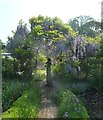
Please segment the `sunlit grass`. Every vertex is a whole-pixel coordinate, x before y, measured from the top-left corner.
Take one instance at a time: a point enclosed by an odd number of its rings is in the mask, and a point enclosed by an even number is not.
[[[41,94],[40,90],[38,86],[35,86],[31,88],[32,89],[27,90],[24,92],[23,93],[23,94],[18,100],[14,102],[12,107],[5,112],[3,113],[2,117],[5,118],[37,118],[39,110],[40,104],[40,100]]]

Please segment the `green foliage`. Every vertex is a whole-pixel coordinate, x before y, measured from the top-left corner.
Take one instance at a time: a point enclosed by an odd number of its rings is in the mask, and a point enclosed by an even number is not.
[[[22,96],[16,101],[15,101],[13,105],[10,109],[3,113],[2,118],[37,118],[40,105],[40,99],[41,93],[38,87],[36,86],[35,86],[30,89],[24,92]]]
[[[94,37],[96,38],[85,36],[84,37],[87,43],[94,43],[98,45],[100,45],[101,39],[101,37],[99,36]]]
[[[60,103],[62,99],[61,100],[62,96],[64,90],[62,88],[61,90],[55,91],[55,92],[52,97],[54,102],[54,104],[55,102],[58,107]]]
[[[54,77],[55,79],[55,77],[59,77],[60,80],[66,81],[70,82],[71,80],[71,82],[75,80],[76,78],[77,80],[77,74],[74,73],[68,70],[66,70],[66,67],[69,63],[72,67],[76,68],[78,66],[76,65],[80,63],[77,61],[74,63],[73,61],[69,60],[70,61],[65,61],[64,63],[64,61],[56,64],[52,66],[52,73]]]
[[[100,24],[102,23],[100,23],[89,16],[79,16],[75,18],[70,20],[69,24],[73,29],[74,31],[79,33],[81,35],[85,35],[90,37],[94,37],[94,38],[100,34],[101,25]]]
[[[63,93],[64,89],[60,91],[55,94],[54,98],[59,106],[59,110],[58,114],[60,118],[67,115],[68,118],[89,118],[89,117],[85,108],[77,97],[73,93],[77,93],[84,92],[90,88],[101,89],[102,85],[101,73],[101,69],[103,66],[101,63],[102,59],[101,52],[101,38],[99,33],[100,29],[100,23],[96,21],[92,18],[88,16],[80,16],[71,20],[69,24],[65,24],[62,20],[56,17],[55,18],[45,17],[40,15],[37,17],[33,17],[29,20],[31,27],[31,31],[29,32],[25,24],[21,21],[19,23],[13,37],[8,37],[8,42],[7,46],[8,52],[10,52],[13,58],[14,59],[3,58],[2,64],[3,77],[7,77],[10,78],[15,77],[19,73],[27,80],[32,80],[34,74],[34,80],[32,83],[37,80],[45,80],[46,76],[46,72],[44,66],[48,57],[52,60],[51,69],[53,75],[53,79],[57,79],[61,81],[63,85],[66,84],[72,92],[68,91]],[[19,117],[24,118],[37,117],[40,99],[40,93],[36,87],[29,90],[24,93],[23,92],[29,85],[29,81],[18,81],[18,82],[14,80],[13,82],[9,81],[3,81],[3,108],[4,110],[8,109],[17,98],[23,93],[23,96],[19,98],[7,112],[5,112],[3,116],[8,117]],[[4,52],[5,47],[0,40],[0,45],[2,45],[2,52]],[[90,51],[88,52],[88,48],[90,44]],[[93,54],[90,54],[92,50]]]
[[[32,35],[35,35],[33,36],[38,37],[42,35],[43,34],[43,30],[42,26],[38,25],[36,27],[35,25],[33,29],[32,30]]]
[[[96,65],[94,65],[95,69],[88,75],[89,77],[88,76],[88,81],[90,85],[90,88],[98,89],[102,90],[100,89],[103,89],[103,85],[102,82],[103,84],[103,79],[101,77],[101,67],[100,66],[96,67]]]
[[[8,41],[7,48],[10,53],[11,53],[12,57],[16,59],[19,64],[18,67],[20,67],[16,70],[18,70],[19,68],[19,72],[21,72],[23,77],[25,76],[27,79],[32,78],[32,67],[33,69],[32,65],[33,61],[31,60],[34,58],[33,54],[34,54],[32,45],[31,41],[31,37],[29,37],[29,32],[26,26],[27,25],[22,23],[24,22],[20,21],[19,26],[18,24],[17,29],[15,33],[14,32],[14,36],[9,40],[11,41]],[[18,72],[18,71],[14,71],[14,72]]]
[[[89,118],[89,116],[86,109],[83,105],[81,101],[71,92],[69,90],[65,92],[62,94],[62,96],[61,101],[59,105],[58,113],[58,117],[61,118],[71,118],[69,119],[73,118],[76,118],[85,119]]]
[[[57,63],[59,64],[52,65],[52,74],[55,79],[61,78],[61,81],[63,79],[64,80],[66,76],[66,71],[62,68],[64,68],[64,64],[66,63]]]
[[[0,52],[4,53],[4,52],[8,51],[6,49],[6,45],[3,43],[1,39],[0,40]]]
[[[97,89],[101,89],[103,88],[102,83],[103,82],[101,78],[101,53],[100,42],[100,38],[99,36],[95,38],[93,38],[87,37],[86,40],[89,45],[90,43],[95,45],[98,49],[95,51],[93,55],[89,56],[88,55],[82,60],[81,61],[81,66],[82,72],[84,75],[86,71],[87,73],[87,77],[85,78],[84,76],[83,80],[84,78],[89,85],[90,83],[90,87],[91,89],[93,88]]]
[[[74,93],[75,94],[79,94],[85,92],[90,89],[90,84],[86,82],[83,82],[83,79],[81,82],[79,81],[74,82],[74,81],[71,83],[69,83],[68,88],[68,89]]]
[[[54,64],[56,65],[52,66],[52,72],[54,73],[58,73],[59,75],[61,71],[62,73],[62,67],[63,67],[65,63],[57,63],[59,64]]]
[[[12,106],[12,104],[16,99],[22,95],[23,91],[30,87],[30,82],[29,81],[14,79],[3,79],[2,84],[2,101],[3,111],[5,111]]]
[[[34,76],[34,81],[45,80],[46,78],[46,71],[44,70],[36,70],[36,74]]]
[[[41,66],[40,69],[44,69],[46,61],[47,61],[46,57],[42,54],[39,53],[37,56],[37,59],[38,67]]]
[[[7,77],[10,78],[14,76],[13,65],[14,62],[13,59],[6,58],[2,58],[2,75],[3,77]]]

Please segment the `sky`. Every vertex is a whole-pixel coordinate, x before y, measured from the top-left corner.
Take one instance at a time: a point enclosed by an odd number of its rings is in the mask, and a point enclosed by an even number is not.
[[[74,18],[81,15],[85,15],[90,16],[97,20],[101,20],[101,3],[100,5],[101,0],[0,0],[0,38],[5,44],[7,41],[7,37],[9,36],[13,37],[12,30],[15,31],[19,22],[19,21],[21,18],[24,22],[29,23],[28,21],[31,17],[40,15],[52,17],[58,16],[57,17],[62,19],[64,23],[65,22],[66,23],[70,20],[68,19]],[[28,25],[29,27],[29,24]]]

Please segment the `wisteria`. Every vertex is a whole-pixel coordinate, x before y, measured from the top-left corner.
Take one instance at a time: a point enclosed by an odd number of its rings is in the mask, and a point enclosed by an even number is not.
[[[74,38],[75,39],[71,38],[70,40],[70,38],[66,36],[66,40],[67,41],[63,40],[52,41],[50,45],[49,44],[49,49],[47,46],[46,50],[48,54],[48,56],[50,56],[54,58],[58,56],[62,56],[62,57],[65,61],[66,59],[70,61],[70,63],[66,63],[64,67],[65,71],[68,71],[66,72],[76,74],[79,73],[81,70],[81,66],[78,64],[77,64],[77,61],[79,61],[83,58],[84,58],[90,54],[90,55],[94,53],[96,49],[95,48],[95,44],[91,43],[93,44],[87,44],[83,37],[79,36]],[[75,65],[77,66],[71,65],[71,64],[72,61],[72,64],[76,64],[78,65]]]
[[[65,112],[63,116],[63,118],[69,118],[69,113],[67,112]]]
[[[45,17],[40,15],[37,17],[32,17],[29,21],[30,25],[31,25],[30,29],[21,21],[17,27],[15,32],[13,32],[13,37],[8,37],[7,47],[5,44],[2,50],[3,54],[6,50],[12,57],[12,59],[8,57],[3,58],[3,72],[4,81],[2,98],[3,96],[3,107],[4,111],[8,109],[12,105],[14,101],[20,97],[25,89],[30,89],[29,93],[35,96],[27,97],[27,93],[22,99],[28,99],[30,103],[35,102],[30,106],[34,106],[36,100],[39,101],[43,93],[47,98],[47,105],[49,99],[53,100],[49,106],[54,108],[55,104],[53,104],[54,101],[57,105],[58,109],[57,113],[59,117],[64,119],[69,118],[90,118],[86,109],[89,106],[84,106],[82,99],[80,99],[82,93],[83,94],[82,98],[86,92],[93,90],[93,92],[100,90],[101,85],[99,83],[101,80],[101,68],[103,68],[102,64],[101,49],[102,48],[100,38],[97,34],[93,35],[92,36],[93,30],[88,29],[91,31],[87,32],[84,28],[85,24],[89,27],[89,23],[82,24],[83,26],[77,32],[77,30],[79,27],[75,29],[76,31],[73,31],[73,28],[70,27],[68,23],[63,23],[63,21],[56,17],[55,18]],[[25,101],[21,99],[21,103],[20,108],[23,115],[29,112],[33,112],[37,115],[36,110],[31,107],[27,106],[28,109],[24,110],[25,105]],[[37,87],[41,91],[39,98],[37,92],[30,88]],[[7,114],[12,114],[12,108],[11,111],[9,109]],[[79,21],[75,19],[74,23],[75,21],[79,26]],[[50,92],[52,92],[53,96],[49,95]],[[93,103],[94,107],[96,105],[94,101]],[[22,109],[21,110],[21,105],[24,105]],[[9,83],[13,80],[13,84]],[[22,114],[20,114],[19,117],[22,117]],[[43,85],[47,82],[46,86]],[[8,82],[6,84],[6,78]],[[18,82],[16,84],[16,78]],[[86,100],[84,98],[84,103]],[[36,104],[37,107],[39,103]],[[37,111],[41,108],[39,107]],[[17,108],[18,101],[16,106]],[[42,80],[43,84],[41,84]],[[49,107],[45,106],[49,109]],[[76,27],[78,26],[73,25]],[[40,83],[40,87],[39,86]]]
[[[7,49],[10,50],[14,49],[21,45],[21,42],[22,44],[27,37],[28,37],[29,31],[27,27],[20,24],[20,25],[17,26],[17,30],[15,34],[11,40],[12,41],[9,41],[7,45]]]

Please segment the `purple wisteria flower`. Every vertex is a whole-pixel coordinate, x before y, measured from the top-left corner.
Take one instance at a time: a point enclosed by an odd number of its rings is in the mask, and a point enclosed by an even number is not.
[[[69,114],[68,112],[65,112],[63,116],[63,118],[68,118]]]

